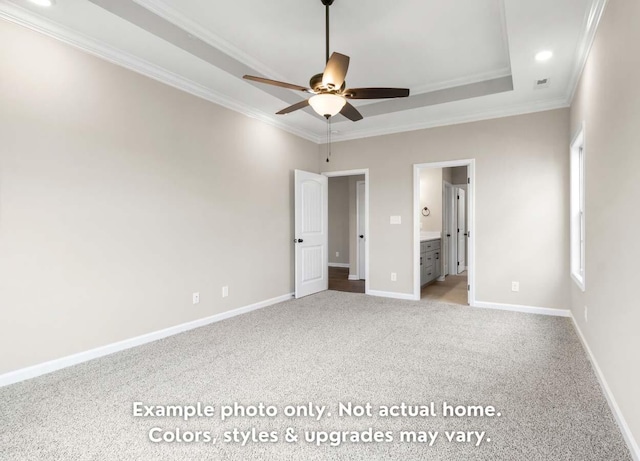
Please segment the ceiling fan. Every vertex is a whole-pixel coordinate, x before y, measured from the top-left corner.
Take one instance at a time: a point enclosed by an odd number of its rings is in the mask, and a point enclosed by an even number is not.
[[[353,121],[358,121],[364,118],[360,113],[347,99],[383,99],[408,97],[411,90],[399,88],[351,88],[347,89],[345,80],[349,65],[350,57],[336,52],[329,56],[329,9],[335,0],[321,0],[326,10],[326,66],[323,73],[314,75],[310,80],[310,88],[255,76],[245,75],[244,79],[313,94],[311,98],[299,102],[278,112],[278,115],[287,114],[297,110],[305,108],[310,105],[320,115],[328,119],[339,113]]]

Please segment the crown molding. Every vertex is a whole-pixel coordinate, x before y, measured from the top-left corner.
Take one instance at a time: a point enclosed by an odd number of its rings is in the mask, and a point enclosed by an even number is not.
[[[51,37],[113,63],[168,85],[268,124],[315,143],[322,144],[324,137],[311,131],[293,127],[264,112],[237,101],[218,92],[163,68],[50,20],[27,9],[4,1],[0,6],[0,17]],[[572,102],[599,25],[607,0],[593,0],[591,8],[585,16],[582,35],[576,50],[574,63],[565,98],[546,101],[538,101],[452,117],[376,129],[367,129],[334,136],[336,142],[485,120],[569,107]],[[283,78],[266,66],[167,6],[162,0],[132,0],[140,5],[243,63],[270,77],[278,79]],[[465,81],[472,83],[492,75],[500,76],[510,71],[510,67],[488,73],[416,88],[414,94],[432,91]],[[508,39],[505,29],[503,36],[508,47]],[[501,0],[501,11],[504,15],[504,2]]]
[[[511,76],[511,68],[509,66],[503,68],[486,72],[476,74],[469,76],[433,83],[426,84],[415,87],[411,90],[411,96],[416,95],[462,86],[473,84],[505,77]]]
[[[567,88],[567,101],[570,106],[572,103],[585,66],[587,61],[601,20],[608,0],[593,0],[591,7],[584,19],[582,36],[574,53],[575,58],[571,75]]]
[[[570,107],[565,97],[552,100],[543,101],[514,105],[498,109],[494,109],[452,117],[425,121],[388,128],[364,130],[340,135],[334,134],[332,137],[334,142],[338,142],[392,134],[467,123],[527,114]]]
[[[232,99],[218,92],[131,54],[122,51],[105,43],[73,30],[56,22],[32,12],[25,8],[8,3],[0,3],[0,18],[30,29],[43,34],[95,56],[175,88],[260,121],[315,143],[320,143],[322,138],[312,132],[295,128],[276,119],[270,115]]]
[[[206,43],[214,47],[233,58],[269,78],[282,81],[287,81],[286,78],[262,62],[252,57],[221,37],[215,34],[200,24],[190,19],[170,6],[164,0],[133,0],[134,2]],[[294,93],[299,94],[292,90],[290,90]]]

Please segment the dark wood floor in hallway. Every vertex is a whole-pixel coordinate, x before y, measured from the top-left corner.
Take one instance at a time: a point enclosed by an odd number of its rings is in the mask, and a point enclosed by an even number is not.
[[[365,293],[365,280],[360,280],[354,281],[348,279],[349,273],[349,268],[329,267],[329,290],[346,292],[361,293]]]

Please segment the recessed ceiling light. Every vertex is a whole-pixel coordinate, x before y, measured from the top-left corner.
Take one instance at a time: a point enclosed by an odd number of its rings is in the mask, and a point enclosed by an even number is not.
[[[54,4],[54,0],[29,0],[33,3],[39,6],[48,7],[52,6]]]
[[[546,61],[550,59],[553,55],[553,52],[548,50],[543,50],[545,51],[541,51],[536,54],[535,59],[538,61]]]

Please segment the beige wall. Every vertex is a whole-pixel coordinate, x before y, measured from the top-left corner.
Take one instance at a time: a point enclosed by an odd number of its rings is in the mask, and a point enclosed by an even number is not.
[[[424,168],[420,170],[420,209],[416,210],[417,214],[421,221],[421,231],[442,232],[443,195],[442,191],[443,183],[443,168]],[[424,216],[422,212],[425,207],[429,207],[430,213],[428,216]]]
[[[638,262],[640,258],[638,200],[640,196],[640,92],[637,87],[640,80],[639,26],[640,3],[635,1],[610,0],[607,5],[571,108],[571,132],[575,134],[580,123],[585,121],[586,185],[586,289],[584,293],[572,282],[572,305],[573,313],[635,438],[636,443],[640,443],[640,360],[637,353],[640,349],[640,311],[637,294]],[[588,306],[588,324],[584,317],[584,306]]]
[[[329,237],[329,263],[349,264],[349,239],[350,235],[349,228],[350,211],[349,206],[349,177],[335,177],[329,178],[328,195]],[[340,256],[335,256],[337,251]]]
[[[476,214],[477,300],[481,301],[567,309],[569,305],[568,228],[568,176],[569,110],[564,109],[526,115],[343,142],[334,144],[331,163],[320,165],[324,169],[341,170],[370,168],[370,282],[372,290],[410,294],[413,290],[413,164],[470,158],[476,158]],[[390,215],[401,215],[402,225],[389,225]],[[520,281],[520,293],[511,292],[511,281]],[[397,272],[397,283],[390,280],[390,272]]]
[[[293,168],[319,171],[318,146],[287,133],[100,60],[54,40],[0,20],[0,43],[12,45],[0,47],[0,353],[0,373],[46,361],[293,292],[292,213]],[[192,306],[192,292],[200,291],[201,304]],[[221,286],[229,285],[230,297],[221,299]]]
[[[461,167],[450,168],[450,173],[449,182],[454,185],[461,185],[467,183],[467,169],[466,165]]]

